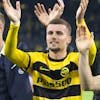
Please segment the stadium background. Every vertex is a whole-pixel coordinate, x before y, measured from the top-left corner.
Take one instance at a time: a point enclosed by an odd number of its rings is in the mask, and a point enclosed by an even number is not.
[[[36,50],[42,50],[46,48],[45,37],[45,27],[41,24],[40,23],[36,17],[34,13],[34,5],[38,2],[43,3],[47,9],[50,7],[52,8],[55,2],[57,2],[57,0],[19,0],[21,1],[22,15],[21,21],[21,25],[19,33],[19,41],[23,41],[26,42],[31,50],[35,51]],[[95,40],[97,47],[100,50],[100,18],[100,0],[90,0],[90,1],[87,12],[86,13],[85,19],[90,30],[90,31],[94,32]],[[75,41],[74,43],[75,37],[76,26],[75,23],[75,15],[80,2],[80,0],[63,0],[65,4],[65,8],[64,12],[62,16],[63,19],[68,20],[72,27],[72,34],[73,40],[71,44],[72,47],[75,48]],[[83,100],[92,100],[93,92],[84,92],[83,95]],[[4,40],[6,37],[9,26],[9,21],[5,13],[6,23],[6,25],[4,35]],[[0,0],[0,11],[3,12],[4,12],[3,9],[2,0]],[[15,1],[17,0],[11,0],[11,1],[14,7],[15,5]]]

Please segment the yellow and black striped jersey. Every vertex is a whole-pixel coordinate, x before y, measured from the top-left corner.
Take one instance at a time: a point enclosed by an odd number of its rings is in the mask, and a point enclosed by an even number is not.
[[[33,53],[29,53],[29,54],[31,58],[31,64],[29,68],[27,70],[31,75],[33,79],[33,83],[34,93],[33,100],[73,100],[81,100],[81,93],[80,82],[78,74],[78,66],[77,68],[78,62],[78,53],[73,53],[75,52],[69,53],[66,57],[66,58],[59,60],[54,60],[49,57],[48,53],[38,52],[31,52]]]

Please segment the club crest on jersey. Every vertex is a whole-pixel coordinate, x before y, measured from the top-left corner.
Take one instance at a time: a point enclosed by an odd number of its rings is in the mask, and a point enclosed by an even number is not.
[[[69,69],[67,67],[63,67],[61,70],[60,75],[63,77],[65,77],[69,75]]]

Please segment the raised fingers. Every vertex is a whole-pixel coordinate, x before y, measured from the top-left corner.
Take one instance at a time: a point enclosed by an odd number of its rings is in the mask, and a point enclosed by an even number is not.
[[[42,13],[46,12],[45,8],[43,4],[37,3],[38,4],[34,6],[35,8],[35,12],[39,15]]]
[[[64,4],[63,0],[58,0],[59,7],[60,13],[63,13],[64,9]]]
[[[4,9],[7,10],[8,8],[12,6],[10,2],[10,0],[2,0],[3,2]]]
[[[52,10],[51,9],[50,7],[48,10],[48,14],[50,14]]]
[[[81,6],[84,11],[87,7],[89,0],[81,0]]]
[[[57,0],[59,5],[63,10],[64,8],[64,4],[63,0]]]
[[[56,3],[53,8],[54,11],[56,11],[60,9],[59,5]]]
[[[16,9],[21,12],[20,1],[16,1]]]

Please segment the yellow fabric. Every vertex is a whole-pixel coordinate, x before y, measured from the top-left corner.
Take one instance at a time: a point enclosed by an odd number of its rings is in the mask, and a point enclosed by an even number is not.
[[[22,51],[18,49],[17,48],[18,37],[18,33],[20,25],[16,26],[18,25],[13,25],[11,22],[10,27],[10,28],[7,36],[5,45],[4,50],[5,55],[14,63],[15,63],[19,66],[26,67],[28,65],[27,62],[23,62],[30,59],[29,58],[27,54]],[[9,57],[10,55],[10,59]]]
[[[20,26],[16,26],[12,24],[11,23],[10,27],[6,41],[5,48],[5,56],[7,56],[12,62],[17,64],[19,66],[24,70],[27,70],[31,74],[33,81],[34,93],[33,100],[72,100],[73,98],[76,100],[80,100],[82,99],[81,94],[80,82],[78,72],[78,63],[79,53],[75,52],[69,53],[66,58],[62,61],[51,61],[48,57],[48,53],[40,52],[24,52],[18,49],[17,48],[17,43],[18,31]],[[90,50],[90,62],[91,66],[94,61],[96,53],[96,48],[94,42]],[[27,68],[29,64],[29,55],[30,57],[30,65],[28,69]],[[87,25],[83,23],[82,23],[82,25]],[[54,95],[55,99],[52,99]],[[90,34],[89,30],[88,33],[89,34]],[[66,95],[63,94],[66,93]],[[41,91],[42,90],[44,91]],[[57,95],[58,94],[60,95]]]

